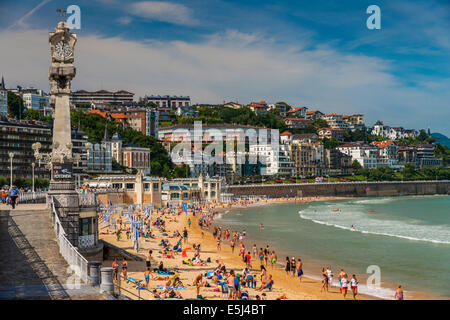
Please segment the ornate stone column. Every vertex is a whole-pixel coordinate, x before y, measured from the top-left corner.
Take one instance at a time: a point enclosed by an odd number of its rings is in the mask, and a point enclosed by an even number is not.
[[[74,246],[78,246],[79,224],[79,198],[75,188],[75,182],[72,173],[73,160],[72,155],[71,129],[70,116],[70,95],[71,93],[70,84],[76,73],[75,67],[73,66],[74,58],[74,48],[76,41],[76,35],[71,33],[66,23],[62,21],[58,23],[55,32],[49,32],[49,42],[51,50],[51,66],[49,71],[50,91],[50,102],[54,109],[53,134],[53,141],[51,161],[52,178],[50,184],[49,196],[53,196],[55,207],[63,228],[67,235],[68,239]]]

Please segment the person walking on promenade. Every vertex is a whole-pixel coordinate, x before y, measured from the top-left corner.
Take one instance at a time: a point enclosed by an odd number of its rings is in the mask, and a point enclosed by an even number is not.
[[[16,186],[11,186],[11,189],[10,187],[9,192],[11,200],[12,209],[15,209],[17,197],[18,197],[18,192],[19,192]]]

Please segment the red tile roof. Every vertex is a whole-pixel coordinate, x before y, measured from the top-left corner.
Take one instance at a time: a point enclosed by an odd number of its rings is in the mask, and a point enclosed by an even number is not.
[[[303,118],[298,118],[292,117],[290,118],[285,118],[285,120],[294,121],[304,121],[308,122],[311,120]]]
[[[288,131],[284,132],[279,136],[287,136],[292,135],[292,133]]]
[[[389,140],[390,141],[375,141],[371,143],[371,144],[376,146],[381,149],[385,148],[392,144],[394,142]]]

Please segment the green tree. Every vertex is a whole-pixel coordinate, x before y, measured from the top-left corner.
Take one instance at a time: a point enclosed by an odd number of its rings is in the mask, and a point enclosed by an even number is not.
[[[329,138],[324,138],[322,141],[325,149],[333,149],[339,145],[339,142],[335,139],[334,138],[328,139]],[[358,163],[359,165],[359,162]]]
[[[173,172],[173,177],[176,178],[186,178],[190,176],[190,168],[188,165],[184,164],[180,165],[182,166],[175,166]]]
[[[14,93],[10,91],[8,91],[7,96],[8,109],[8,113],[9,117],[10,117],[18,119],[23,119],[25,110],[22,98]]]
[[[26,109],[24,116],[26,119],[39,120],[41,119],[39,112],[37,110],[30,108],[28,109]]]
[[[356,160],[353,160],[352,164],[352,168],[355,170],[361,170],[362,168],[361,164]]]

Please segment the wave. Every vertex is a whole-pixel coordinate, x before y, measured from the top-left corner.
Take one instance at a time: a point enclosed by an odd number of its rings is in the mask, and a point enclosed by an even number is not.
[[[450,244],[450,241],[440,240],[427,238],[423,238],[415,236],[404,235],[378,231],[372,230],[366,230],[357,228],[353,229],[350,227],[330,222],[318,220],[307,216],[303,214],[299,210],[300,218],[311,221],[315,223],[329,226],[353,232],[358,232],[364,234],[370,234],[383,236],[387,236],[410,240],[417,241],[421,241],[434,243],[441,244]],[[404,227],[411,227],[406,224],[403,224]]]

